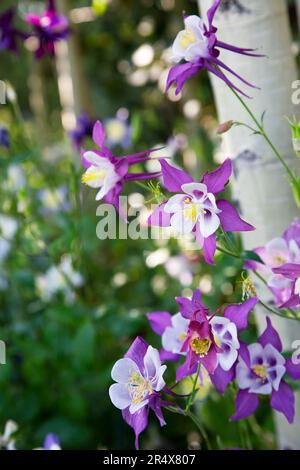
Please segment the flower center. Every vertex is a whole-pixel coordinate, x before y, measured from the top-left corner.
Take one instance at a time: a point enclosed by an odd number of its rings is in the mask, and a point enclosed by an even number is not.
[[[268,378],[268,374],[265,366],[257,364],[252,367],[252,369],[257,376],[264,380]]]
[[[95,167],[89,167],[87,171],[82,175],[82,182],[85,184],[89,184],[87,183],[93,182],[97,180],[99,181],[103,181],[107,174],[107,172],[106,170]]]
[[[133,404],[136,405],[140,403],[144,400],[147,395],[151,395],[153,392],[149,382],[137,372],[133,372],[130,377],[129,380],[128,385],[127,383],[129,393]]]
[[[186,340],[187,333],[185,332],[181,332],[183,333],[180,333],[178,337],[179,341],[184,342],[185,338]]]
[[[209,338],[201,339],[198,337],[196,337],[191,340],[190,345],[191,348],[194,353],[200,356],[200,358],[205,357],[208,353],[212,343],[210,339]]]
[[[193,221],[191,222],[196,222],[197,219],[200,212],[204,214],[208,212],[204,209],[203,209],[199,203],[191,202],[190,198],[187,198],[183,201],[186,207],[183,209],[184,218]]]
[[[188,29],[186,29],[182,32],[179,43],[182,48],[184,49],[193,44],[196,43],[196,37],[192,30]]]

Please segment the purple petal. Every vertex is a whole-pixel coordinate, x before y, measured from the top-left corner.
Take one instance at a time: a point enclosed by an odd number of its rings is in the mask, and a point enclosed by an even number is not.
[[[243,360],[248,367],[249,368],[251,367],[251,363],[249,350],[247,346],[244,342],[240,341],[239,355]]]
[[[101,149],[104,145],[105,141],[105,130],[101,122],[97,120],[93,128],[93,140]]]
[[[255,307],[258,302],[258,298],[254,297],[249,299],[243,303],[238,305],[231,305],[225,308],[224,312],[224,316],[234,323],[238,330],[245,330],[248,326],[248,317],[251,310]]]
[[[218,214],[224,231],[227,232],[252,231],[256,229],[253,226],[241,219],[235,207],[226,200],[220,200],[216,202],[218,207],[222,212]]]
[[[186,359],[184,363],[177,369],[176,374],[176,382],[178,382],[184,378],[191,375],[195,374],[197,370],[197,362],[192,362],[192,356],[193,352],[189,351],[186,357]]]
[[[200,360],[203,365],[209,374],[212,375],[214,374],[218,364],[217,353],[217,351],[214,345],[212,345],[209,350],[208,354],[202,358]]]
[[[163,348],[161,348],[159,352],[161,362],[163,363],[166,362],[178,362],[182,356],[183,355],[173,353],[169,351],[167,351]]]
[[[162,170],[163,181],[165,186],[168,191],[173,192],[182,192],[181,188],[182,184],[194,182],[191,176],[182,170],[176,168],[168,164],[166,160],[162,159],[160,162]]]
[[[196,64],[189,62],[188,63],[180,64],[173,67],[170,70],[167,78],[166,91],[168,91],[172,84],[176,82],[176,89],[175,94],[178,95],[182,89],[186,81],[191,78],[199,72],[203,67],[202,63]]]
[[[196,310],[195,305],[192,300],[189,299],[184,297],[176,297],[175,299],[179,307],[179,310],[183,317],[189,319],[191,319],[193,316]]]
[[[258,341],[264,348],[267,344],[269,344],[273,345],[280,353],[282,350],[282,343],[279,335],[275,329],[273,328],[272,323],[269,317],[266,318],[267,323],[267,327],[266,329],[259,338]]]
[[[300,380],[300,362],[299,364],[295,364],[291,358],[288,358],[286,361],[285,368],[286,366],[286,373],[294,380]]]
[[[300,264],[293,263],[289,263],[284,265],[283,265],[278,268],[274,268],[272,271],[276,274],[280,274],[289,279],[294,280],[298,279],[300,276]]]
[[[239,390],[236,399],[235,406],[236,408],[234,416],[231,417],[231,421],[234,421],[246,418],[255,412],[259,404],[259,400],[257,395],[250,393],[246,390]]]
[[[154,226],[165,227],[169,227],[170,225],[170,220],[171,216],[170,214],[165,212],[164,209],[166,202],[162,203],[157,206],[149,217],[147,221],[149,225]]]
[[[298,295],[292,295],[284,304],[280,305],[279,309],[280,308],[294,308],[299,306],[300,304],[300,296]]]
[[[160,397],[155,396],[152,400],[151,399],[149,404],[151,409],[153,410],[156,416],[159,421],[161,427],[165,425],[167,425],[166,424],[162,411],[161,406],[162,406]]]
[[[213,27],[213,22],[216,12],[219,7],[222,0],[215,0],[214,4],[213,4],[209,10],[208,9],[207,15],[209,26],[209,31],[212,32],[216,32],[216,28]]]
[[[203,306],[202,300],[202,296],[200,290],[201,289],[195,289],[193,293],[192,300],[193,303],[197,305],[198,304],[199,306]]]
[[[214,256],[216,251],[216,235],[214,234],[209,237],[204,239],[203,246],[203,250],[204,258],[207,264],[213,265],[215,264],[214,260]]]
[[[138,443],[139,436],[146,428],[148,424],[148,420],[149,408],[150,407],[146,406],[142,408],[137,412],[131,415],[128,407],[126,410],[122,411],[122,415],[124,419],[130,427],[132,427],[135,433],[135,446],[137,450],[139,447],[139,441]]]
[[[153,331],[157,334],[161,336],[164,332],[167,327],[172,325],[171,318],[172,318],[170,313],[168,312],[159,311],[157,312],[153,312],[149,313],[146,315],[149,321],[151,327]]]
[[[124,357],[126,357],[132,359],[137,365],[141,372],[145,371],[144,370],[144,357],[146,353],[148,348],[148,344],[140,337],[137,337],[132,344],[127,352]]]
[[[227,159],[218,169],[212,172],[206,173],[203,177],[202,181],[207,187],[208,191],[215,194],[224,191],[225,187],[229,181],[232,173],[232,163],[230,159]]]
[[[51,433],[47,435],[44,442],[44,446],[43,446],[45,450],[50,450],[53,445],[60,446],[60,440],[58,436],[52,433]]]
[[[295,414],[295,397],[293,392],[291,388],[285,381],[281,381],[278,391],[273,390],[270,403],[272,408],[284,414],[290,424],[293,423]]]
[[[284,233],[283,238],[288,242],[292,241],[293,239],[297,244],[299,247],[300,245],[300,221],[299,219],[295,219]]]
[[[210,379],[213,384],[222,395],[223,395],[229,383],[233,381],[235,376],[235,367],[233,367],[228,371],[224,371],[219,365],[215,370],[213,375],[210,376]]]

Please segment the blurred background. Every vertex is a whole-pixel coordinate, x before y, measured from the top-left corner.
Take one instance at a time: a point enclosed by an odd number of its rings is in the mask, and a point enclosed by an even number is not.
[[[96,118],[104,122],[111,147],[119,156],[162,145],[166,146],[164,153],[197,177],[226,158],[220,151],[213,97],[206,72],[190,81],[182,94],[164,93],[165,80],[170,63],[170,46],[182,25],[182,12],[197,14],[197,2],[190,0],[97,0],[60,0],[56,6],[70,19],[71,31],[69,38],[58,43],[55,57],[34,58],[35,42],[30,38],[23,41],[17,54],[0,50],[0,80],[6,82],[6,103],[0,105],[0,198],[0,339],[6,342],[6,365],[0,365],[0,435],[8,418],[18,422],[17,447],[27,449],[40,446],[46,434],[52,432],[60,436],[63,449],[133,449],[133,433],[109,400],[110,371],[114,362],[122,356],[137,335],[141,335],[155,347],[160,347],[160,339],[151,332],[144,314],[161,309],[177,314],[175,296],[189,296],[194,288],[200,287],[209,308],[214,309],[225,303],[242,300],[241,262],[219,254],[217,266],[211,268],[205,264],[200,252],[189,249],[188,243],[148,240],[99,240],[96,235],[97,217],[94,191],[82,187],[79,147],[94,148],[90,138],[92,124]],[[198,414],[214,445],[218,449],[243,447],[245,431],[236,423],[227,422],[233,411],[233,397],[230,389],[223,399],[207,384],[199,391]],[[161,429],[153,416],[141,440],[142,448],[173,449],[201,448],[202,442],[192,422],[166,411],[167,426]],[[247,435],[253,448],[273,448],[275,444],[273,421],[267,403],[248,424]],[[42,1],[15,1],[1,0],[0,15],[7,7],[16,6],[16,25],[26,31],[24,17],[29,12],[42,12],[46,4]],[[131,207],[141,208],[150,195],[133,182],[126,187]],[[173,365],[168,368],[169,381],[175,380]],[[151,160],[146,167],[155,172],[157,163]],[[295,25],[295,13],[291,8],[291,17]]]

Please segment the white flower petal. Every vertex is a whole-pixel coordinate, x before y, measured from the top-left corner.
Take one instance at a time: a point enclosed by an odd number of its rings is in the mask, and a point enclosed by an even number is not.
[[[203,198],[207,196],[207,187],[205,184],[201,183],[186,183],[181,186],[182,191],[193,197],[198,200],[203,200]]]
[[[184,206],[183,202],[186,197],[186,195],[184,194],[178,194],[176,195],[171,197],[165,205],[164,208],[164,212],[172,214],[173,213],[180,211],[182,211]]]
[[[142,374],[141,373],[137,365],[132,359],[128,358],[122,358],[115,363],[111,372],[111,376],[114,381],[123,384],[127,384],[131,375],[134,373]]]
[[[121,410],[123,410],[127,408],[131,405],[131,398],[129,394],[128,390],[125,385],[117,383],[112,385],[111,385],[109,389],[109,395],[112,402],[114,406]]]
[[[207,212],[206,214],[201,213],[199,216],[200,231],[201,233],[204,238],[208,238],[210,236],[215,233],[220,225],[220,221],[219,217],[215,214],[211,212]]]
[[[181,234],[186,234],[191,233],[197,222],[185,217],[183,211],[175,213],[174,213],[170,220],[171,225],[175,230]]]

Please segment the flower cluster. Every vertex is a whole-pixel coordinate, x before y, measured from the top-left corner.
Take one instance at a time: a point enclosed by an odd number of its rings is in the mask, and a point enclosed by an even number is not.
[[[232,232],[253,231],[254,227],[241,219],[236,209],[226,199],[218,199],[219,194],[223,192],[229,181],[232,171],[232,165],[230,160],[226,160],[218,169],[210,173],[206,173],[199,182],[195,182],[191,176],[182,170],[170,165],[166,160],[162,159],[161,162],[163,182],[168,191],[176,194],[166,201],[157,206],[148,221],[150,225],[165,227],[172,226],[175,230],[181,234],[193,233],[198,244],[203,250],[204,256],[207,263],[213,264],[216,247],[216,232],[220,228],[225,232]]]
[[[251,260],[247,262],[247,267],[257,271],[267,278],[267,284],[274,296],[274,301],[277,306],[281,308],[292,308],[300,305],[300,220],[295,219],[281,237],[276,238],[267,243],[264,247],[259,247],[254,250],[262,260],[262,264]]]
[[[25,20],[27,24],[31,27],[31,31],[28,33],[19,29],[14,26],[15,14],[15,8],[10,8],[0,15],[0,50],[7,50],[13,52],[18,52],[18,40],[24,41],[29,38],[35,39],[37,43],[34,49],[34,54],[36,59],[40,59],[47,55],[53,56],[55,52],[55,42],[68,38],[69,30],[69,23],[65,16],[58,13],[55,4],[55,0],[48,0],[48,5],[45,11],[41,14],[31,13],[26,15]]]
[[[217,36],[217,29],[213,22],[217,11],[220,5],[222,0],[215,0],[212,6],[207,13],[207,25],[199,16],[193,15],[184,17],[184,30],[179,32],[173,44],[172,50],[173,54],[173,61],[178,64],[173,66],[170,71],[167,80],[167,90],[172,84],[176,84],[176,95],[180,92],[187,80],[205,69],[222,80],[229,86],[246,97],[245,93],[232,82],[224,72],[228,72],[245,84],[251,87],[255,88],[255,86],[247,81],[219,59],[221,49],[248,56],[257,57],[262,57],[255,53],[253,49],[242,48],[231,45],[219,40]],[[184,61],[183,64],[178,62]]]
[[[125,183],[131,181],[145,180],[159,177],[162,173],[158,172],[148,173],[129,173],[130,167],[144,162],[148,160],[149,156],[155,149],[149,150],[134,154],[120,157],[115,156],[112,152],[106,145],[106,133],[104,128],[100,121],[96,121],[93,130],[93,140],[100,150],[94,150],[82,151],[82,162],[86,170],[82,177],[82,182],[92,188],[99,189],[95,199],[98,201],[103,199],[108,203],[113,204],[120,211],[119,202],[119,197]]]

